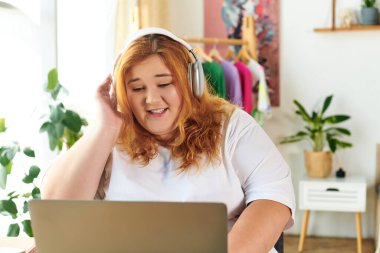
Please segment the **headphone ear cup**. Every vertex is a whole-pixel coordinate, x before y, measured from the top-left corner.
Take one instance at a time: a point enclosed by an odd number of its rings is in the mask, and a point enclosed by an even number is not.
[[[199,98],[203,95],[204,87],[204,74],[202,66],[200,62],[196,61],[193,63],[189,63],[188,71],[189,81],[194,96],[198,98]]]
[[[193,80],[194,82],[193,77],[193,65],[194,64],[190,63],[188,65],[188,80],[190,88],[191,91],[194,96]]]

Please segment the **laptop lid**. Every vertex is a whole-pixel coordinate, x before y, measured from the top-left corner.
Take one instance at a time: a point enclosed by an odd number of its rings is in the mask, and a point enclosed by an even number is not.
[[[227,216],[226,205],[219,203],[144,202],[102,201],[40,200],[32,200],[29,205],[34,235],[38,253],[65,253],[69,252],[74,253],[100,253],[109,252],[116,253],[120,252],[147,253],[179,253],[192,253],[196,252],[227,253]]]

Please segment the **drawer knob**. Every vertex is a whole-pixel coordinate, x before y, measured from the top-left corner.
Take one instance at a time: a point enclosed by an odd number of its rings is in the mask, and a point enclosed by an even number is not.
[[[326,191],[334,191],[338,192],[340,190],[336,188],[327,188]]]

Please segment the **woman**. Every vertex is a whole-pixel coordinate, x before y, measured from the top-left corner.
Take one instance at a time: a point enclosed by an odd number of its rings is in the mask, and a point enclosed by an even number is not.
[[[211,95],[202,85],[203,74],[189,45],[166,30],[155,28],[146,28],[132,36],[115,63],[115,85],[111,88],[112,78],[109,76],[98,89],[96,98],[99,105],[99,119],[74,146],[59,158],[45,176],[42,189],[42,197],[53,199],[93,199],[98,191],[98,196],[107,200],[119,200],[213,202],[223,202],[227,206],[229,223],[228,252],[269,252],[283,230],[293,224],[294,204],[294,196],[289,169],[277,149],[257,123],[247,113],[224,100]],[[115,92],[109,96],[110,89]]]

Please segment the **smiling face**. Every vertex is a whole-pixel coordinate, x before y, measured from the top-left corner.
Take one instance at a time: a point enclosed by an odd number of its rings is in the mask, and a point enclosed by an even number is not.
[[[171,72],[158,55],[151,55],[143,61],[132,67],[125,84],[127,99],[130,105],[132,112],[140,125],[152,134],[159,136],[163,139],[169,138],[177,126],[177,121],[182,102],[182,98],[176,86],[176,82]]]

